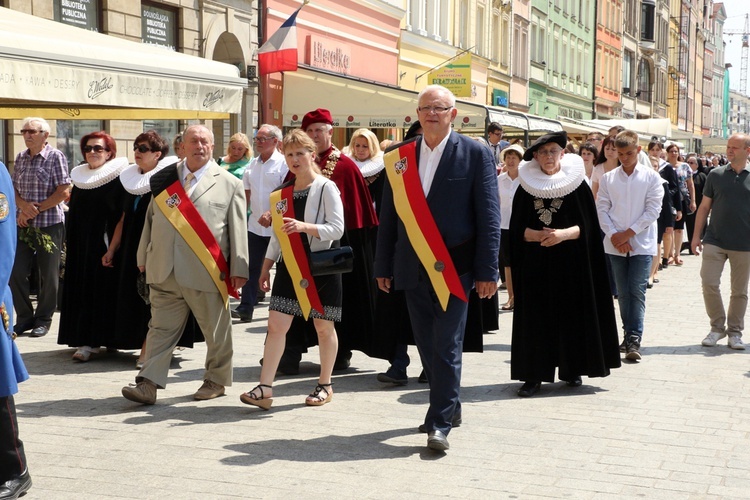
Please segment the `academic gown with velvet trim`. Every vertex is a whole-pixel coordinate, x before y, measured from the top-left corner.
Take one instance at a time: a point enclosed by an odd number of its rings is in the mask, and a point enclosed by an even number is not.
[[[520,185],[514,198],[510,230],[511,267],[515,297],[511,354],[511,376],[512,380],[554,382],[556,366],[561,380],[568,380],[576,376],[601,377],[609,375],[611,369],[621,365],[613,300],[610,292],[596,209],[590,188],[583,181],[573,192],[563,197],[563,203],[552,216],[551,228],[566,228],[576,225],[580,226],[580,237],[551,247],[542,247],[538,242],[524,242],[523,235],[526,227],[540,231],[544,226],[534,205],[535,198]],[[549,208],[551,199],[544,199],[545,208]]]

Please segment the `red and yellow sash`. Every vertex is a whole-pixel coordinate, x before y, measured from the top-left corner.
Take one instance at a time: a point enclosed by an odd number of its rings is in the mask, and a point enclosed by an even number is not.
[[[295,218],[293,202],[293,183],[286,187],[272,192],[270,196],[270,201],[272,216],[272,227],[279,241],[283,259],[291,278],[297,298],[305,320],[307,320],[312,309],[318,311],[321,315],[325,315],[323,306],[318,295],[317,289],[310,270],[308,256],[301,238],[304,236],[300,233],[285,234],[281,228],[284,224],[283,217]]]
[[[400,219],[404,225],[410,242],[427,273],[444,312],[451,294],[466,302],[467,298],[450,255],[428,206],[419,175],[416,154],[416,141],[412,141],[384,154],[385,170],[393,192],[394,205]]]
[[[156,195],[153,201],[177,231],[185,240],[208,272],[222,296],[225,307],[228,307],[228,296],[239,298],[237,291],[232,287],[229,272],[229,266],[212,232],[188,196],[178,179]]]

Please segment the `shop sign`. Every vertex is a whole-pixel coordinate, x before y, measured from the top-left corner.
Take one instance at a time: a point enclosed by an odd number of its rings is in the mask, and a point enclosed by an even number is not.
[[[471,74],[471,52],[466,53],[454,59],[447,64],[434,71],[430,72],[428,76],[428,80],[429,84],[441,85],[447,88],[457,97],[472,97]]]
[[[99,0],[54,0],[54,20],[66,24],[93,31],[99,31],[98,13],[100,9],[99,6]]]
[[[331,40],[313,35],[309,35],[308,54],[308,59],[307,63],[311,66],[343,74],[349,74],[351,70],[351,52],[349,46],[345,45],[341,45]]]
[[[401,117],[379,117],[365,116],[343,115],[338,116],[332,115],[334,129],[339,127],[356,129],[359,128],[368,128],[372,129],[381,128],[389,129],[394,128],[408,128],[417,118],[411,116]],[[304,115],[300,114],[292,114],[290,117],[284,120],[284,125],[291,127],[300,127],[302,119]]]
[[[177,43],[177,17],[175,11],[143,3],[142,6],[142,39],[143,43],[163,46],[175,51]]]
[[[134,75],[58,66],[11,60],[4,61],[0,76],[0,95],[20,100],[54,102],[108,107],[115,106],[125,107],[232,112],[240,108],[243,89],[163,78],[154,78],[143,75]]]

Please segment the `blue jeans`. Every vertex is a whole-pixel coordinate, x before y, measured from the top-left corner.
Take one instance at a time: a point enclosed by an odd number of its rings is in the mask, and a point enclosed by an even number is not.
[[[245,314],[251,314],[257,302],[257,297],[259,286],[259,279],[267,248],[270,241],[270,237],[264,237],[248,231],[248,253],[249,275],[248,280],[242,289],[242,293],[240,305],[237,308]]]
[[[633,335],[637,336],[640,342],[643,332],[645,312],[645,296],[653,257],[649,255],[639,255],[619,256],[608,254],[618,292],[618,301],[623,329],[626,337]]]

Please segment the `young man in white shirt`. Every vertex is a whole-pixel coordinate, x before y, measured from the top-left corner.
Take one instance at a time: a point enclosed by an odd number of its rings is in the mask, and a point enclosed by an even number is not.
[[[283,154],[278,151],[277,147],[283,137],[279,128],[273,125],[264,124],[260,126],[254,139],[255,152],[259,154],[250,163],[243,176],[243,180],[249,212],[248,221],[249,278],[242,290],[241,302],[232,312],[232,317],[237,318],[242,322],[252,321],[254,307],[257,303],[258,281],[262,265],[272,232],[269,194],[283,182],[288,172],[288,168]]]
[[[641,359],[640,350],[645,312],[645,297],[652,259],[657,252],[657,220],[661,210],[663,191],[660,176],[651,168],[644,167],[637,161],[642,148],[638,145],[638,134],[626,130],[616,135],[615,144],[621,166],[605,174],[600,183],[596,204],[601,227],[605,234],[604,247],[610,261],[618,291],[618,301],[624,336],[626,359],[636,361]]]

